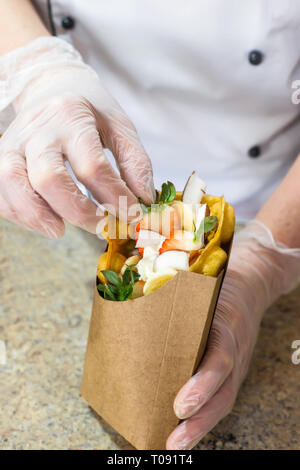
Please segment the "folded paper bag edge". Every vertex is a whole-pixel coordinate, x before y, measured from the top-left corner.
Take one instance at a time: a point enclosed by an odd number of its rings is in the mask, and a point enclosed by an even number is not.
[[[128,415],[128,427],[124,426],[124,421],[119,425],[113,409],[108,410],[102,403],[98,401],[99,395],[94,394],[92,388],[97,386],[97,371],[90,368],[87,374],[88,365],[91,361],[92,350],[91,338],[93,322],[91,321],[85,368],[81,390],[81,394],[92,407],[98,413],[130,442],[136,447],[142,449],[165,449],[165,441],[169,433],[178,421],[173,411],[173,401],[179,389],[192,374],[203,353],[216,301],[216,293],[219,289],[221,275],[217,278],[212,278],[195,273],[181,272],[174,279],[157,291],[143,298],[142,302],[138,299],[133,300],[135,305],[153,303],[150,299],[155,297],[162,298],[168,292],[173,292],[172,283],[176,285],[172,306],[168,312],[167,332],[164,341],[164,352],[161,357],[160,365],[157,371],[155,387],[150,391],[152,407],[151,413],[145,409],[146,418],[144,424],[146,429],[142,438],[134,435],[134,426],[130,425],[130,420],[134,421],[135,417]],[[101,315],[101,310],[106,303],[114,304],[118,309],[122,308],[118,302],[104,301],[95,289],[94,307],[92,315]],[[202,311],[202,317],[198,318],[199,301]],[[183,288],[187,280],[191,284],[187,290]],[[193,338],[193,340],[187,342],[186,335]],[[188,320],[187,328],[183,328]],[[186,354],[181,353],[186,350]]]

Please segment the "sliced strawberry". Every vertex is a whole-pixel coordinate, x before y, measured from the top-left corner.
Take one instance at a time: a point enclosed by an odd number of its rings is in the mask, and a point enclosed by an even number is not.
[[[141,222],[140,222],[136,225],[135,230],[135,237],[137,240],[138,236],[138,232],[140,231],[141,227]]]
[[[135,230],[135,237],[138,241],[140,230],[146,230],[153,231],[162,235],[169,238],[172,238],[174,233],[180,226],[180,217],[176,210],[170,206],[155,209],[150,212],[145,214],[142,220],[136,225]],[[144,248],[138,246],[139,253],[143,258]]]
[[[142,258],[144,253],[144,248],[139,247],[138,250],[141,256]]]

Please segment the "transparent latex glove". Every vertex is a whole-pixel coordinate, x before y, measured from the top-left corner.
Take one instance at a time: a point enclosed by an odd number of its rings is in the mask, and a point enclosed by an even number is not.
[[[167,439],[167,449],[191,449],[222,419],[232,410],[240,386],[246,374],[256,341],[263,312],[269,306],[282,294],[292,289],[300,279],[300,249],[290,249],[274,242],[271,232],[261,222],[253,221],[237,235],[232,250],[227,273],[224,280],[211,330],[205,355],[197,372],[180,390],[174,402],[174,409],[177,416],[183,420]]]
[[[17,115],[0,140],[0,215],[31,230],[37,230],[55,239],[64,233],[64,219],[95,234],[101,214],[94,203],[80,192],[63,163],[68,160],[77,179],[86,186],[99,203],[118,207],[119,196],[125,196],[128,208],[137,202],[136,195],[151,204],[155,195],[150,161],[139,139],[132,123],[117,103],[104,88],[94,70],[84,63],[79,53],[66,41],[52,37],[43,37],[0,58],[0,112],[12,104]],[[112,151],[121,175],[114,171],[103,151],[104,146]],[[121,219],[128,213],[125,207],[119,211]]]

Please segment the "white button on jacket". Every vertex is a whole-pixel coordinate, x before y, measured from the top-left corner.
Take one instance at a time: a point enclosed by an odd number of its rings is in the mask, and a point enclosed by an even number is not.
[[[88,63],[94,67],[107,87],[132,119],[153,162],[156,186],[169,179],[174,182],[178,188],[182,188],[190,172],[195,169],[208,184],[209,192],[223,195],[235,205],[240,220],[252,217],[285,175],[300,150],[300,106],[292,103],[292,81],[300,78],[300,2],[296,0],[196,0],[112,0],[108,1],[92,0],[36,0],[35,5],[49,27],[49,3],[52,10],[52,26],[58,35],[70,40]]]

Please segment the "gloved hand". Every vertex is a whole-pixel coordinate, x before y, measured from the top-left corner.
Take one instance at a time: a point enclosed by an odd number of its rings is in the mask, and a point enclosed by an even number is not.
[[[0,112],[12,103],[17,115],[0,140],[0,215],[31,230],[38,230],[51,237],[60,237],[64,231],[64,219],[95,234],[99,216],[96,212],[97,206],[79,191],[65,167],[64,161],[68,160],[78,180],[87,187],[98,202],[118,207],[118,196],[126,196],[128,207],[136,202],[136,195],[148,203],[152,203],[155,196],[151,164],[132,123],[117,103],[104,88],[95,72],[83,62],[78,52],[64,40],[52,37],[43,37],[0,58]],[[103,147],[109,148],[115,156],[121,177],[114,171],[103,151]],[[126,211],[119,213],[121,219]]]
[[[281,244],[276,244],[269,229],[260,222],[253,221],[237,235],[232,250],[229,265],[223,284],[208,341],[207,350],[198,371],[182,388],[175,399],[174,408],[176,415],[183,420],[168,438],[167,449],[191,449],[222,419],[232,410],[240,386],[246,374],[256,341],[263,312],[282,294],[291,290],[300,279],[300,249],[290,249]]]

